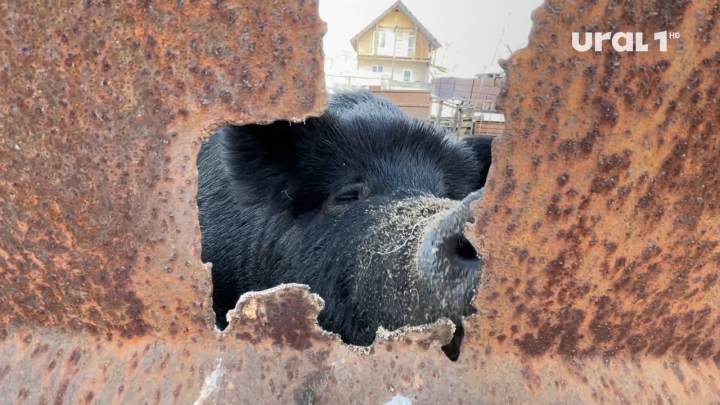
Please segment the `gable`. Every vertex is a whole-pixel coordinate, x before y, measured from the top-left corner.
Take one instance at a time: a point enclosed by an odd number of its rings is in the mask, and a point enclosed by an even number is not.
[[[393,28],[397,27],[402,28],[413,28],[417,27],[411,22],[409,18],[399,11],[393,11],[387,15],[378,22],[378,27],[385,28]]]
[[[351,43],[356,52],[358,47],[357,42],[368,33],[374,30],[376,26],[383,28],[394,28],[396,27],[406,29],[410,28],[417,29],[419,36],[423,37],[424,42],[428,44],[433,50],[441,47],[440,43],[420,22],[401,1],[397,1],[350,40]]]

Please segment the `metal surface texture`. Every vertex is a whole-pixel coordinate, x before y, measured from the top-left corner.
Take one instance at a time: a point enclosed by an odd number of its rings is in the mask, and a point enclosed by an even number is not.
[[[506,65],[509,80],[502,105],[509,122],[494,146],[494,162],[485,199],[475,206],[477,220],[468,231],[485,260],[483,284],[475,303],[480,312],[466,321],[467,335],[459,361],[450,363],[439,348],[451,338],[451,324],[442,320],[431,326],[384,334],[371,348],[352,348],[316,326],[321,300],[304,287],[291,285],[243,296],[226,332],[212,331],[209,270],[199,261],[195,159],[202,137],[219,124],[297,118],[319,114],[325,106],[321,45],[325,28],[314,1],[183,1],[161,3],[95,1],[49,4],[31,0],[0,3],[0,96],[0,403],[300,403],[445,403],[720,403],[720,319],[718,182],[720,178],[720,41],[718,1],[549,1],[536,11],[528,47],[516,53]],[[668,41],[668,51],[579,53],[570,46],[571,31],[653,32],[680,32],[680,39]]]

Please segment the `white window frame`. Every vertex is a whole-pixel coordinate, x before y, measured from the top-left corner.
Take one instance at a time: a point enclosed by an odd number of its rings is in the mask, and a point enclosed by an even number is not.
[[[412,57],[411,58],[415,56],[416,40],[416,36],[411,34],[408,38],[408,57]],[[410,45],[411,41],[412,39],[412,46]]]
[[[372,65],[371,67],[371,71],[374,73],[384,73],[384,66],[382,65]]]
[[[376,49],[381,48],[385,48],[386,41],[387,37],[386,32],[382,31],[375,31],[373,37],[373,47]],[[382,41],[380,41],[380,38],[382,38]]]
[[[412,82],[413,78],[412,77],[412,70],[410,69],[403,69],[403,81],[406,82]],[[409,78],[408,80],[405,80],[406,76],[405,75],[406,72],[408,72],[410,73]]]

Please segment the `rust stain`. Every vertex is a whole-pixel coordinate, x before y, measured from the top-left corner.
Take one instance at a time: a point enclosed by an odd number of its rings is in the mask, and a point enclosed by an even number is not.
[[[3,142],[0,155],[0,211],[2,248],[0,290],[5,291],[0,323],[59,327],[73,333],[90,333],[111,340],[153,335],[182,334],[207,330],[210,321],[207,271],[198,266],[199,234],[195,220],[195,157],[202,131],[220,122],[264,121],[280,117],[297,118],[320,113],[325,101],[322,74],[322,38],[326,26],[317,16],[317,2],[308,1],[267,4],[260,2],[139,2],[124,8],[105,1],[84,1],[51,8],[24,1],[12,1],[1,4],[3,52],[0,74],[2,89]]]
[[[319,18],[316,0],[134,2],[121,6],[106,0],[88,0],[51,8],[36,1],[8,1],[0,3],[0,97],[0,292],[0,403],[252,403],[384,403],[401,396],[415,403],[619,403],[718,403],[720,391],[718,200],[720,51],[717,23],[718,1],[551,1],[535,12],[530,45],[505,64],[510,77],[504,103],[508,125],[494,147],[495,163],[473,230],[475,244],[486,256],[485,276],[475,304],[479,314],[467,320],[461,359],[450,363],[440,348],[452,337],[449,321],[398,331],[382,331],[372,348],[351,348],[316,325],[322,302],[302,285],[245,295],[223,334],[212,332],[209,270],[199,262],[195,159],[202,137],[218,124],[306,117],[319,114],[325,106],[322,43],[325,25]],[[681,33],[665,53],[576,53],[570,46],[570,32],[596,29],[651,33],[665,29]]]
[[[503,316],[480,315],[470,323],[478,328],[474,340],[489,343],[493,336],[512,335],[513,351],[522,356],[546,358],[552,354],[584,358],[630,356],[654,358],[676,357],[691,363],[717,363],[720,353],[720,289],[717,284],[720,261],[718,217],[720,173],[720,101],[720,46],[710,39],[720,4],[716,2],[665,2],[629,2],[545,7],[537,11],[528,48],[517,53],[508,64],[509,84],[502,104],[506,112],[514,112],[506,133],[494,145],[494,170],[489,179],[488,196],[477,208],[476,241],[489,258],[481,291],[475,303],[481,308],[490,305]],[[571,33],[596,30],[622,32],[671,30],[680,34],[680,39],[668,41],[668,52],[618,53],[613,51],[577,53],[569,46]],[[512,234],[491,231],[504,228],[507,223],[516,224]],[[502,294],[516,277],[515,294]],[[513,165],[513,175],[495,168]],[[676,363],[672,370],[680,377]]]

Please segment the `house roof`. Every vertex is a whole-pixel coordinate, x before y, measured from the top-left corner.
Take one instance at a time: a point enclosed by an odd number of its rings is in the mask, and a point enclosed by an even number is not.
[[[351,44],[356,43],[362,35],[372,28],[387,15],[397,9],[405,15],[413,24],[417,26],[418,31],[436,48],[440,48],[441,44],[430,32],[409,10],[402,1],[397,1],[378,17],[369,24],[350,40]]]

